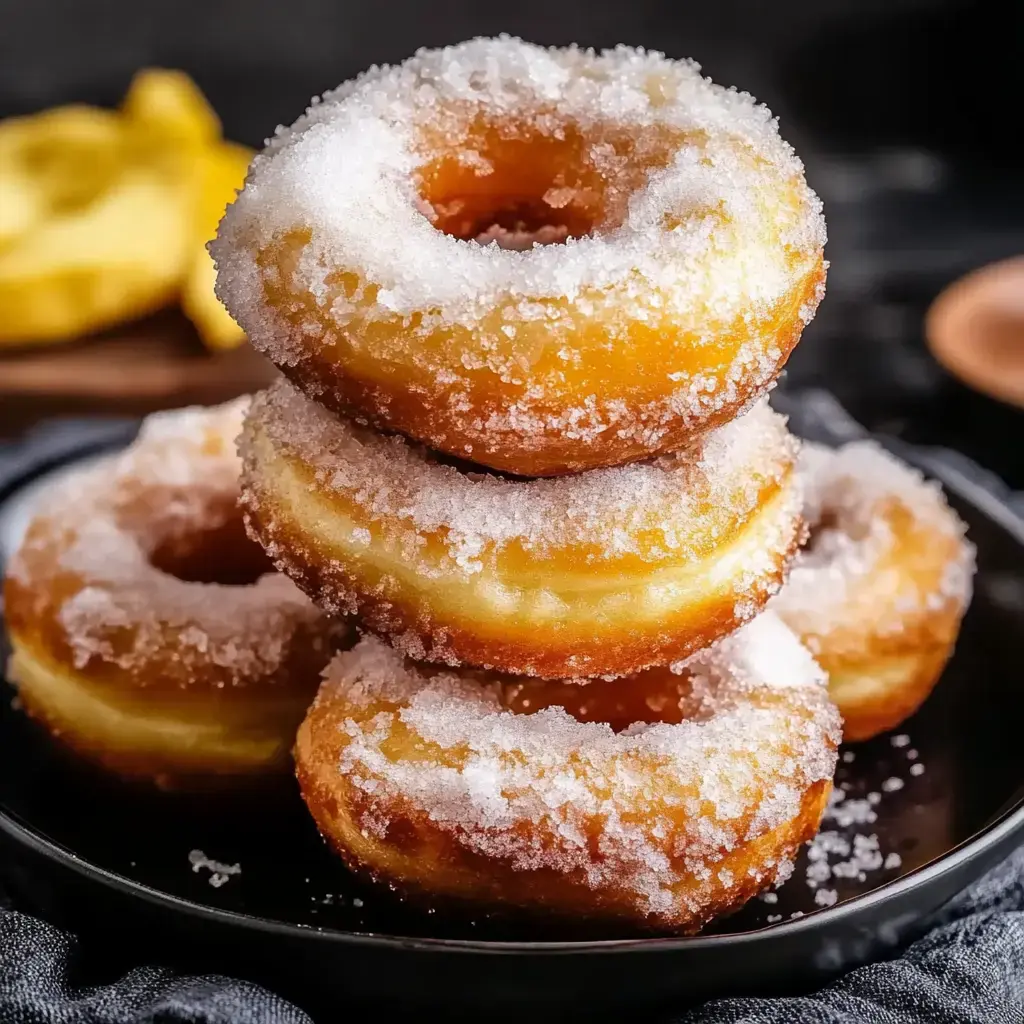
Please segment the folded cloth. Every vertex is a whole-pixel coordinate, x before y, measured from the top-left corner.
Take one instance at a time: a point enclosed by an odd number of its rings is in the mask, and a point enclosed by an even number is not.
[[[819,993],[803,997],[772,999],[743,998],[716,1001],[694,1011],[667,1019],[680,1024],[1021,1024],[1024,1020],[1024,847],[937,913],[927,933],[893,960],[856,969]]]
[[[160,967],[139,967],[112,984],[80,988],[72,980],[79,976],[79,941],[42,921],[12,910],[0,910],[0,1020],[5,1024],[223,1024],[312,1024],[307,1014],[256,985],[216,976],[184,977]]]

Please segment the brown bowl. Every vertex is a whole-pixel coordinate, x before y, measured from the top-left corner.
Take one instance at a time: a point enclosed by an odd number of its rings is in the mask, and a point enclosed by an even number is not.
[[[1024,408],[1024,255],[989,265],[967,275],[943,291],[931,306],[926,317],[925,330],[929,345],[937,360],[949,371],[971,387],[991,397]]]

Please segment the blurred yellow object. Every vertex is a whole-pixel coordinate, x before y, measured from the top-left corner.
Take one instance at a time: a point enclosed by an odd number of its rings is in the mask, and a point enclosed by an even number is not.
[[[187,208],[159,175],[141,167],[120,173],[116,185],[77,211],[42,221],[10,247],[0,250],[0,343],[45,342],[61,341],[154,311],[172,301],[180,285],[182,269],[192,241]]]
[[[243,184],[254,151],[232,143],[222,143],[207,150],[202,157],[202,190],[197,209],[197,235],[200,240],[190,261],[182,291],[182,308],[194,325],[209,348],[224,349],[236,347],[246,339],[243,332],[214,294],[215,268],[212,259],[206,249],[206,243],[213,238],[226,208]]]
[[[134,75],[120,109],[128,146],[126,161],[145,164],[161,171],[176,189],[183,190],[190,196],[189,205],[194,209],[200,199],[202,183],[201,158],[206,149],[220,141],[220,122],[196,84],[184,72],[162,69],[146,69]]]
[[[111,181],[122,158],[123,130],[120,119],[112,112],[86,106],[72,105],[31,116],[11,118],[0,122],[0,193],[5,198],[0,210],[0,245],[10,244],[46,217],[72,211],[87,203]]]
[[[84,106],[71,106],[0,123],[0,187],[10,185],[27,203],[0,251],[0,344],[63,341],[152,311],[172,301],[180,281],[189,243],[190,194],[163,170],[133,156],[132,136],[123,118],[112,112]]]
[[[155,68],[142,70],[135,75],[123,100],[121,110],[124,116],[140,135],[153,137],[159,143],[176,142],[181,145],[202,148],[218,143],[221,138],[221,125],[219,119],[194,81],[182,71]]]
[[[185,161],[173,171],[193,192],[194,243],[184,266],[181,293],[181,306],[209,348],[231,349],[244,341],[244,334],[214,295],[215,268],[204,246],[214,235],[226,208],[242,185],[253,153],[249,148],[221,141],[221,123],[196,84],[184,72],[150,68],[135,75],[121,108],[132,125],[136,145],[149,148],[151,158],[163,161]]]
[[[207,344],[217,348],[234,347],[244,336],[213,295],[213,266],[204,249],[235,190],[241,186],[252,152],[221,140],[220,121],[195,83],[183,72],[149,68],[135,75],[119,112],[78,105],[0,122],[0,299],[0,345],[59,342],[144,315],[174,301],[178,294]]]
[[[0,207],[0,249],[28,231],[31,227],[43,214],[43,198],[32,182],[17,174],[10,173],[9,169],[0,162],[0,196],[4,196]]]

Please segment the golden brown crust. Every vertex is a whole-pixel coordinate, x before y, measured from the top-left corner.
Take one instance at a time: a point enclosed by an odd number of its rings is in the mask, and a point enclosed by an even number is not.
[[[248,504],[245,518],[254,539],[275,552],[275,564],[320,606],[355,611],[362,627],[393,642],[425,652],[429,660],[551,679],[629,674],[649,666],[684,659],[731,632],[762,609],[782,583],[801,539],[798,523],[787,531],[786,547],[766,555],[764,570],[741,590],[732,587],[686,600],[645,630],[626,623],[608,622],[600,633],[578,629],[568,622],[557,634],[533,622],[510,619],[493,630],[479,621],[440,615],[434,610],[427,586],[419,593],[404,591],[394,580],[358,574],[355,566],[320,560],[303,527],[288,519],[282,509],[257,501]]]
[[[164,644],[151,650],[146,661],[126,668],[102,657],[80,664],[60,620],[58,592],[8,577],[3,588],[6,622],[15,653],[8,668],[11,682],[16,686],[20,705],[65,747],[123,778],[150,780],[165,789],[195,789],[237,784],[247,778],[284,773],[289,767],[288,750],[297,727],[316,691],[320,672],[343,633],[305,624],[288,638],[286,654],[272,672],[251,675],[240,688],[226,666],[210,664],[208,672],[197,672],[194,662],[183,662],[170,632]],[[202,740],[203,729],[217,733],[210,744]]]
[[[766,864],[793,861],[800,847],[816,835],[833,785],[829,781],[819,781],[806,790],[795,818],[722,858],[721,868],[742,881],[730,887],[713,878],[709,902],[699,914],[677,921],[652,921],[636,911],[635,894],[626,889],[597,893],[552,868],[523,872],[465,849],[418,814],[397,815],[383,840],[367,834],[357,825],[368,801],[358,790],[337,781],[337,770],[323,760],[311,765],[311,727],[305,722],[299,731],[296,751],[297,777],[302,795],[322,836],[351,871],[392,889],[403,897],[433,910],[453,905],[462,909],[497,908],[528,911],[572,921],[605,922],[640,931],[670,931],[677,934],[694,934],[717,917],[735,911],[765,888]]]
[[[632,929],[695,932],[714,917],[733,910],[784,874],[800,845],[816,833],[830,793],[838,720],[819,682],[808,690],[794,677],[794,688],[742,690],[725,704],[750,702],[764,718],[729,721],[726,744],[708,753],[685,720],[697,708],[708,714],[706,689],[688,699],[685,680],[664,670],[653,670],[614,684],[526,683],[527,701],[519,684],[485,673],[456,677],[454,684],[425,682],[424,669],[393,669],[402,661],[371,640],[327,669],[325,685],[298,732],[295,754],[300,789],[319,830],[348,866],[422,903],[484,909],[500,908],[596,922],[613,921]],[[643,707],[642,721],[684,722],[685,740],[663,731],[644,748],[623,747],[604,761],[609,736],[599,724],[606,712],[627,713],[615,695],[630,686],[629,708]],[[463,772],[471,778],[466,793],[494,791],[495,801],[463,813],[432,788]],[[562,711],[546,711],[545,687],[556,688],[550,698],[581,722],[581,710],[593,716],[590,734],[565,737]],[[720,772],[744,776],[743,809],[737,817],[715,779]],[[563,779],[554,790],[523,797],[520,788],[551,775]],[[499,695],[479,713],[477,692],[496,684]],[[746,741],[729,730],[755,722]],[[425,686],[433,696],[417,705],[416,688]],[[494,758],[511,760],[507,775],[494,766]],[[766,810],[784,789],[789,794],[775,811]],[[484,714],[479,732],[465,724]],[[694,744],[691,757],[674,743]],[[365,658],[363,675],[351,658]],[[680,757],[671,769],[660,759]],[[569,799],[571,810],[558,810],[559,802]],[[530,761],[550,756],[542,768]]]
[[[889,642],[867,656],[857,660],[832,655],[827,649],[818,654],[818,660],[829,676],[829,691],[843,718],[843,735],[846,742],[863,741],[895,728],[916,712],[932,692],[953,652],[963,610],[959,606],[934,616],[931,622],[932,640],[927,640],[920,636],[900,644]]]
[[[830,693],[844,720],[844,739],[848,742],[864,741],[898,726],[917,711],[933,690],[953,652],[967,601],[962,595],[939,598],[942,577],[963,558],[963,543],[957,535],[934,529],[899,506],[879,510],[891,529],[892,546],[860,583],[850,587],[845,614],[830,633],[808,633],[804,638],[829,676]],[[890,601],[877,601],[872,582],[888,573],[896,578]],[[918,592],[926,598],[908,607],[899,608],[899,595]],[[898,627],[894,628],[892,615],[898,616]],[[871,618],[863,613],[873,608]]]
[[[275,696],[253,697],[243,708],[235,701],[196,701],[194,692],[182,701],[147,706],[124,700],[116,688],[96,687],[82,677],[45,664],[43,652],[20,645],[22,653],[14,656],[8,669],[18,692],[18,706],[41,726],[67,751],[122,779],[155,785],[158,789],[178,791],[214,791],[261,786],[269,776],[283,777],[291,766],[289,745],[316,689],[317,674],[305,691],[296,686]],[[211,746],[200,734],[214,723],[219,734]],[[163,738],[173,729],[169,742]]]
[[[288,449],[269,435],[255,410],[245,429],[242,498],[248,530],[286,574],[318,605],[334,613],[357,613],[363,625],[417,659],[556,679],[626,674],[691,655],[755,616],[781,584],[802,535],[798,496],[788,455],[782,455],[774,473],[754,483],[754,509],[741,513],[723,506],[711,508],[708,535],[690,539],[700,556],[665,547],[650,564],[634,560],[628,570],[580,559],[585,587],[574,578],[574,551],[566,547],[532,558],[513,545],[480,572],[466,572],[451,560],[429,561],[433,537],[425,530],[411,530],[409,543],[390,540],[406,528],[400,516],[389,514],[348,471],[316,465],[304,453]],[[454,498],[460,482],[432,468],[425,471],[442,506]],[[377,460],[377,453],[357,447],[351,461],[372,465],[380,478],[401,477],[401,472]],[[610,527],[595,507],[592,548]],[[324,484],[333,474],[349,482],[336,489]],[[742,466],[731,470],[747,487],[751,480]],[[502,485],[529,494],[526,481]],[[696,530],[691,522],[679,522],[680,532]]]
[[[556,423],[567,407],[583,407],[595,388],[590,381],[579,384],[579,394],[558,395],[562,407],[553,401],[533,410],[538,419],[553,424],[541,432],[522,433],[495,425],[499,415],[521,398],[522,389],[493,376],[453,403],[449,387],[424,374],[411,379],[396,372],[390,376],[365,377],[348,343],[331,330],[311,344],[307,326],[315,306],[294,317],[296,326],[282,325],[284,333],[293,332],[286,350],[303,355],[278,362],[278,368],[308,395],[334,411],[378,428],[403,434],[435,449],[500,471],[527,477],[557,476],[632,462],[684,448],[704,433],[728,422],[769,390],[801,337],[804,326],[800,311],[815,304],[825,282],[824,262],[820,259],[764,319],[740,322],[718,336],[707,365],[694,361],[687,371],[694,377],[719,378],[709,393],[725,391],[731,361],[744,345],[758,339],[758,373],[752,369],[731,382],[729,399],[705,408],[698,417],[673,415],[675,385],[667,377],[663,388],[628,408],[631,430],[605,430],[598,439],[577,437]],[[700,334],[659,335],[657,342],[639,328],[633,343],[619,342],[636,374],[645,365],[644,346],[655,347],[646,362],[662,367],[670,350],[678,363],[680,350],[697,354],[708,349]],[[625,362],[617,378],[622,382],[620,402],[638,389],[629,387]],[[597,392],[602,402],[608,397],[606,390]],[[388,367],[374,367],[382,374]]]
[[[194,660],[183,660],[170,628],[164,642],[151,648],[145,661],[132,660],[126,668],[107,658],[95,657],[81,663],[60,620],[61,603],[75,594],[73,589],[48,589],[53,580],[42,577],[6,578],[4,589],[6,622],[15,653],[9,669],[21,705],[65,747],[122,777],[151,780],[162,788],[203,788],[239,783],[246,778],[281,773],[289,768],[288,750],[297,727],[315,693],[321,670],[343,635],[325,623],[303,623],[289,635],[280,661],[265,675],[250,673],[241,687],[229,668],[211,662],[200,672]],[[131,637],[123,639],[127,650],[132,648]]]

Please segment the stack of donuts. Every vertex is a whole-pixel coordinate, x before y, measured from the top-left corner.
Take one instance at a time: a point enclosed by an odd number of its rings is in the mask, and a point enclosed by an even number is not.
[[[882,532],[936,558],[912,567],[891,600],[905,618],[919,611],[921,651],[899,649],[909,634],[833,650],[830,623],[885,632],[875,595],[844,594],[848,605],[875,605],[872,621],[846,620],[820,562],[838,530],[862,559],[887,557],[871,538],[875,506],[834,517],[832,484],[822,482],[819,541],[790,597],[768,612],[805,533],[797,443],[763,400],[824,293],[824,219],[797,160],[764,107],[702,78],[696,66],[637,50],[549,50],[502,38],[420,53],[400,66],[374,69],[319,101],[259,157],[214,246],[222,300],[286,378],[255,400],[243,430],[243,500],[252,536],[321,609],[355,616],[365,636],[333,662],[296,742],[299,783],[320,829],[351,866],[407,893],[691,930],[785,876],[797,847],[815,833],[830,791],[840,724],[821,669],[785,622],[807,637],[863,711],[854,728],[886,716],[862,690],[879,657],[908,672],[914,707],[946,654],[962,607],[963,579],[940,566],[961,536],[940,498],[911,476],[878,506],[894,520]],[[876,451],[824,460],[823,477],[892,465]]]
[[[267,144],[213,244],[220,299],[283,376],[246,408],[241,435],[241,505],[248,531],[283,576],[270,579],[305,629],[316,629],[315,661],[326,662],[346,620],[361,636],[330,660],[294,747],[301,792],[320,830],[351,867],[414,898],[690,932],[788,876],[797,849],[816,832],[830,793],[843,716],[847,739],[863,739],[902,721],[927,695],[951,651],[969,595],[972,553],[940,491],[869,442],[836,451],[800,446],[765,398],[825,291],[822,210],[770,114],[746,95],[711,84],[694,64],[635,49],[545,49],[505,37],[420,53],[400,66],[376,68],[326,96]],[[79,592],[62,626],[100,606]],[[70,652],[83,665],[103,645],[106,635]],[[14,578],[26,596],[35,588],[24,558]]]

